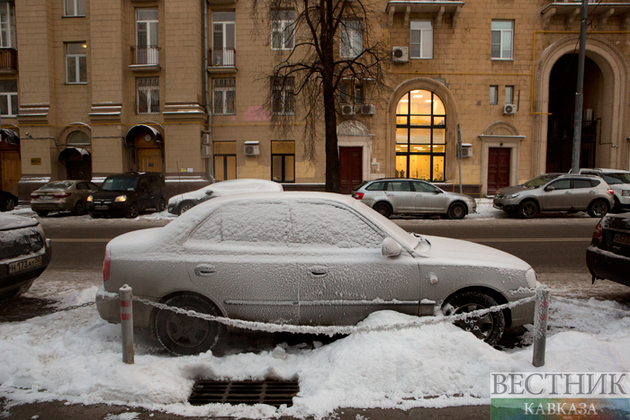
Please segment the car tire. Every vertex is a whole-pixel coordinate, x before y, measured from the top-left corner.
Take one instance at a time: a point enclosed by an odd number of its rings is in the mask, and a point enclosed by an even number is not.
[[[12,197],[7,197],[2,199],[2,202],[0,202],[0,211],[10,211],[14,209],[16,207],[17,203]]]
[[[170,352],[176,355],[193,355],[208,351],[214,347],[224,333],[226,327],[222,324],[182,314],[166,309],[157,309],[154,317],[153,332],[161,344]],[[215,316],[220,316],[218,309],[212,304],[199,296],[186,294],[173,297],[164,302],[167,306],[175,307]]]
[[[450,219],[463,219],[467,214],[467,208],[463,203],[458,202],[454,203],[453,203],[449,206],[447,214]]]
[[[180,204],[178,211],[178,215],[180,215],[186,212],[192,208],[194,206],[189,202],[184,202]]]
[[[590,204],[588,208],[588,213],[591,217],[595,217],[600,218],[604,216],[608,213],[609,209],[609,205],[603,200],[597,199]]]
[[[48,215],[49,211],[39,210],[35,212],[37,213],[36,214],[41,217],[46,217]]]
[[[496,345],[502,336],[505,329],[505,316],[503,311],[494,311],[480,317],[457,321],[453,324],[473,333],[478,338],[493,346]],[[481,292],[469,291],[454,295],[444,306],[444,311],[446,315],[453,315],[471,312],[477,310],[486,309],[498,305],[495,299]]]
[[[385,217],[388,218],[391,216],[392,212],[392,208],[388,203],[380,202],[382,203],[378,203],[373,206],[373,209]]]
[[[615,195],[614,200],[614,204],[613,208],[608,211],[611,213],[622,213],[623,211],[621,204],[619,200]]]
[[[166,207],[166,203],[164,198],[160,198],[159,200],[156,208],[157,212],[162,212],[164,211]]]
[[[531,200],[526,200],[521,202],[518,209],[518,213],[521,218],[528,219],[532,218],[538,214],[539,210],[537,203]]]
[[[137,204],[135,203],[131,203],[125,215],[125,217],[130,218],[134,218],[138,217],[139,213],[139,209]]]
[[[74,210],[77,215],[81,215],[85,214],[86,210],[84,204],[80,201],[78,201],[75,206],[75,210]]]

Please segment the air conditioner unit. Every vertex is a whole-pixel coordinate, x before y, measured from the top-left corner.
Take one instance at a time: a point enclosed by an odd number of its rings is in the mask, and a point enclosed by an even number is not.
[[[250,142],[245,142],[244,147],[244,154],[247,156],[256,156],[260,155],[260,151],[259,142],[257,141],[248,141]]]
[[[341,114],[344,115],[353,115],[355,114],[355,110],[353,105],[346,104],[341,106]]]
[[[210,146],[206,145],[202,145],[201,148],[201,157],[204,158],[209,158],[210,156]]]
[[[201,144],[204,145],[209,145],[210,143],[210,134],[208,133],[202,133],[201,140]]]
[[[361,113],[364,115],[374,115],[376,111],[375,105],[369,104],[363,104],[365,105],[361,105]]]
[[[516,105],[512,104],[505,104],[503,110],[503,114],[506,115],[511,115],[516,114],[517,110],[517,109]]]
[[[473,156],[473,151],[472,147],[462,147],[462,153],[461,157],[464,158],[474,157]]]
[[[409,60],[408,47],[404,46],[400,46],[398,47],[393,47],[392,55],[392,59],[394,63],[407,63]]]

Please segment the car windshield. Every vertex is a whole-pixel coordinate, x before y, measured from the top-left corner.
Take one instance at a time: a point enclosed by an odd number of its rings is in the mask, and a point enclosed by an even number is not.
[[[545,174],[530,180],[521,185],[527,188],[538,188],[543,185],[547,184],[550,181],[558,177],[560,175],[558,174]]]
[[[117,177],[113,178],[107,178],[103,183],[101,187],[101,191],[134,191],[136,188],[138,182],[138,178],[132,177]]]
[[[51,182],[47,184],[40,188],[42,190],[60,190],[58,189],[64,190],[69,188],[74,184],[71,182],[58,181],[56,182]]]
[[[606,174],[602,174],[607,183],[611,185],[616,184],[630,184],[630,173],[610,173]]]

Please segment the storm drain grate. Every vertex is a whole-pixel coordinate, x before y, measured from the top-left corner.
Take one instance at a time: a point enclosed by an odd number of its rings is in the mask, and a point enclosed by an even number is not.
[[[213,403],[240,404],[265,404],[277,407],[283,405],[292,406],[292,399],[299,391],[299,386],[297,381],[278,381],[274,380],[254,381],[228,381],[198,380],[194,386],[188,402],[192,405],[203,405]]]

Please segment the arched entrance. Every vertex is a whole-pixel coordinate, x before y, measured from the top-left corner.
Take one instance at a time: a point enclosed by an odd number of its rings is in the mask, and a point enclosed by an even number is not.
[[[344,194],[348,194],[364,180],[370,180],[370,170],[371,166],[369,160],[372,153],[372,140],[374,135],[370,133],[367,127],[359,121],[353,120],[349,120],[339,124],[337,128],[340,168],[340,192]]]
[[[164,142],[162,133],[158,129],[148,125],[138,125],[131,128],[128,132],[126,138],[126,144],[131,152],[131,158],[133,169],[140,172],[164,172],[163,167]]]
[[[66,147],[59,155],[58,159],[65,169],[66,173],[66,176],[61,178],[73,180],[91,180],[92,174],[91,156],[89,151],[85,149],[77,147]]]
[[[16,131],[9,129],[2,129],[0,132],[0,183],[0,189],[11,193],[18,197],[18,184],[22,176],[21,168],[20,145],[20,137]]]

